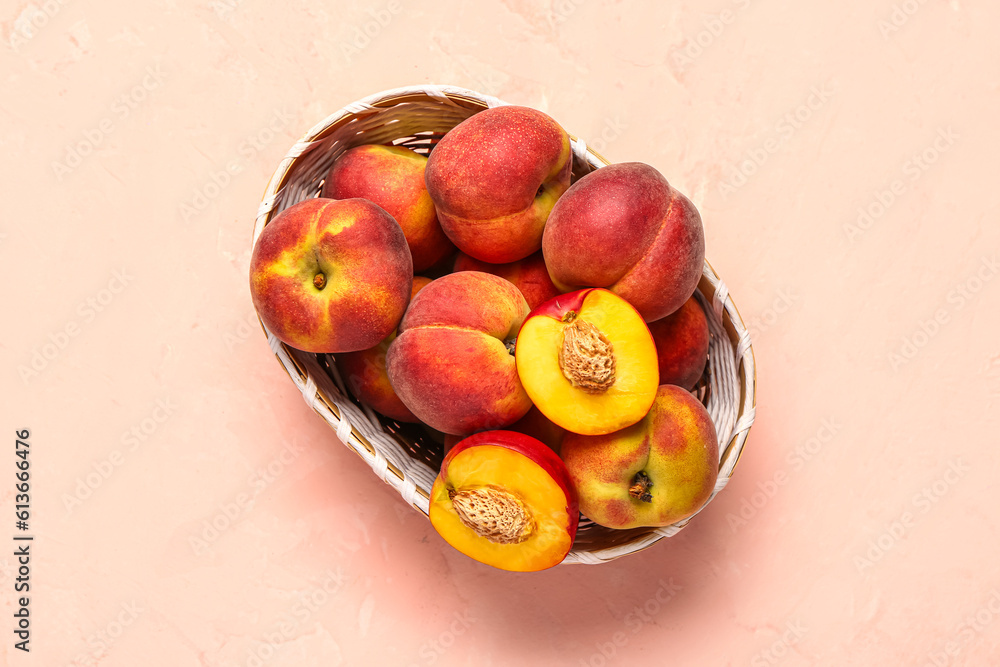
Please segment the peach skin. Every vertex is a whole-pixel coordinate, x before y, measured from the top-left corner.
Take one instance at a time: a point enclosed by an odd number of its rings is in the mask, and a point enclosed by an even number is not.
[[[519,380],[513,355],[514,339],[529,309],[521,293],[509,282],[491,274],[467,271],[447,275],[437,279],[417,294],[399,326],[399,335],[389,348],[387,356],[387,373],[393,389],[406,406],[424,423],[439,431],[458,435],[505,426],[523,417],[532,405]]]
[[[363,350],[373,346],[393,332],[408,305],[412,284],[412,261],[403,232],[394,219],[380,207],[364,199],[337,200],[318,198],[297,203],[279,214],[266,225],[255,244],[250,261],[250,288],[254,305],[263,323],[282,342],[306,352],[335,353]]]
[[[454,271],[479,271],[493,274],[512,282],[521,291],[529,305],[533,309],[561,293],[553,283],[546,268],[542,254],[540,250],[526,258],[511,263],[499,264],[492,264],[475,259],[463,253],[458,253],[454,263]]]
[[[621,529],[649,526],[666,526],[689,517],[700,509],[711,495],[718,475],[719,449],[714,425],[705,407],[684,388],[663,384],[658,390],[652,408],[643,420],[621,431],[597,436],[586,436],[568,433],[563,442],[561,454],[579,497],[581,513],[600,525]]]
[[[500,106],[476,113],[450,130],[430,153],[425,174],[427,188],[435,204],[442,228],[459,249],[477,259],[492,263],[506,263],[523,259],[540,248],[546,220],[555,203],[569,186],[572,164],[572,154],[568,135],[559,124],[546,114],[526,107]]]
[[[427,158],[402,146],[362,145],[348,150],[335,163],[326,177],[322,196],[337,199],[364,198],[385,209],[399,224],[403,231],[412,255],[414,272],[419,272],[429,268],[453,252],[454,247],[440,227],[434,205],[426,188],[424,175]]]
[[[696,298],[692,296],[677,311],[666,317],[648,324],[656,346],[660,376],[660,384],[672,384],[691,390],[702,377],[706,365],[710,341],[710,335],[706,316]]]
[[[533,406],[525,416],[510,425],[504,427],[504,430],[519,432],[532,437],[542,442],[558,454],[564,437],[566,433],[565,429],[557,425],[547,418],[537,407]],[[444,453],[447,454],[464,436],[445,434],[443,438]]]
[[[643,163],[620,163],[597,169],[574,183],[555,205],[544,230],[543,243],[544,260],[555,285],[562,291],[588,286],[607,288],[628,301],[649,322],[665,317],[676,310],[693,294],[703,270],[705,251],[705,239],[700,215],[691,201],[671,186],[657,170]]]

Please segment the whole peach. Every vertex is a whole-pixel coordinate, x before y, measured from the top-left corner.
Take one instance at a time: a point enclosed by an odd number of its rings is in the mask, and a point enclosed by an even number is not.
[[[543,112],[520,106],[499,106],[476,113],[450,130],[430,153],[425,174],[427,188],[435,204],[442,228],[459,249],[476,259],[493,263],[508,263],[527,257],[541,247],[543,229],[554,204],[569,186],[572,164],[569,136],[559,124]]]
[[[253,249],[250,264],[250,284],[252,300],[264,325],[282,342],[306,352],[335,353],[362,350],[373,346],[393,332],[408,305],[412,282],[412,261],[403,232],[394,219],[380,207],[364,199],[337,200],[318,198],[297,203],[277,215],[264,227]]]
[[[603,435],[589,436],[567,433],[563,441],[561,454],[579,497],[581,512],[599,525],[621,529],[649,526],[666,526],[689,517],[698,511],[711,496],[718,475],[719,447],[714,425],[706,409],[691,393],[680,387],[663,384],[659,389],[652,407],[644,420],[623,430]]]
[[[544,230],[543,245],[544,260],[555,285],[563,292],[585,286],[604,287],[624,298],[649,322],[665,317],[676,310],[693,294],[703,270],[705,251],[704,231],[699,213],[689,199],[672,187],[656,169],[643,163],[620,163],[597,169],[574,183],[555,205]]]
[[[511,263],[499,264],[492,264],[475,259],[463,253],[457,255],[454,264],[454,271],[479,271],[493,274],[512,282],[521,292],[532,310],[543,303],[561,293],[553,283],[546,268],[542,254],[540,250],[526,258]]]
[[[414,271],[419,272],[432,266],[453,252],[454,248],[440,227],[434,205],[426,188],[424,174],[428,158],[404,147],[377,145],[358,146],[347,151],[335,162],[324,183],[323,196],[336,199],[364,198],[385,209],[399,224],[403,231],[412,255]]]
[[[513,353],[514,339],[530,308],[514,284],[490,274],[467,271],[447,275],[435,280],[417,294],[400,323],[398,337],[390,346],[387,355],[387,373],[393,389],[406,406],[423,422],[436,430],[457,435],[498,428],[516,422],[530,409],[531,403],[519,381]]]

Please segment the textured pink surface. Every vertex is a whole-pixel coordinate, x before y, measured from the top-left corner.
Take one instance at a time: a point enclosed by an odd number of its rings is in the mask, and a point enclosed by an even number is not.
[[[0,226],[0,279],[4,285],[0,541],[13,535],[14,430],[32,430],[32,653],[13,650],[14,547],[0,547],[0,663],[12,665],[192,666],[471,665],[990,665],[1000,660],[1000,515],[997,488],[1000,376],[1000,189],[996,186],[1000,107],[999,4],[982,0],[607,2],[598,0],[284,3],[234,0],[86,3],[13,0],[0,9],[0,172],[5,194]],[[613,161],[649,161],[698,205],[705,221],[708,257],[727,282],[752,331],[758,369],[758,417],[732,484],[679,536],[612,564],[514,576],[481,566],[451,549],[310,411],[273,358],[253,318],[247,283],[250,234],[260,195],[280,158],[302,133],[338,107],[381,89],[422,82],[455,83],[545,111]]]

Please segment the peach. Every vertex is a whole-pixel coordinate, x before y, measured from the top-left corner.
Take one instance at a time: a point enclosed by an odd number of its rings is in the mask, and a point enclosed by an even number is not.
[[[658,389],[654,403],[646,417],[635,425],[614,433],[595,436],[587,436],[568,433],[564,439],[561,454],[578,495],[582,513],[599,525],[620,529],[667,526],[687,518],[697,512],[711,496],[718,475],[719,449],[715,427],[705,407],[688,391],[678,386],[664,385]]]
[[[537,409],[534,405],[524,417],[503,429],[518,432],[533,437],[549,447],[558,454],[563,439],[566,433],[565,429],[555,424]],[[446,454],[464,437],[448,434],[443,437],[444,452]]]
[[[532,309],[561,293],[552,282],[545,265],[542,253],[539,251],[519,261],[502,264],[492,264],[475,259],[463,253],[457,255],[454,264],[454,271],[479,271],[493,274],[512,282],[521,292]]]
[[[412,300],[421,290],[432,282],[432,279],[422,276],[414,276],[412,283],[410,299]]]
[[[274,217],[263,229],[253,249],[250,264],[250,289],[254,305],[264,325],[282,342],[306,352],[337,353],[361,350],[374,346],[394,331],[408,305],[413,277],[411,256],[402,230],[393,218],[380,207],[364,199],[337,200],[318,198],[297,203]]]
[[[564,560],[575,538],[579,517],[577,500],[564,465],[557,455],[540,441],[520,433],[499,430],[475,434],[459,442],[445,457],[430,494],[429,518],[436,531],[450,544],[463,553],[481,562],[503,570],[527,572],[549,568]]]
[[[517,369],[525,390],[532,401],[547,418],[568,431],[586,434],[597,434],[613,432],[640,421],[650,408],[657,391],[658,374],[655,345],[643,319],[625,300],[605,289],[591,288],[559,296],[536,308],[525,321],[518,335],[516,347]]]
[[[504,426],[515,422],[527,413],[532,405],[519,380],[513,355],[514,339],[529,309],[522,295],[513,284],[496,276],[479,272],[458,272],[438,278],[417,294],[400,323],[398,338],[390,345],[387,355],[387,373],[393,389],[409,410],[423,422],[439,431],[459,435]]]
[[[695,386],[702,376],[706,365],[710,341],[710,335],[706,316],[696,298],[691,296],[677,311],[662,319],[649,323],[649,328],[656,346],[661,384],[677,385],[689,390]]]
[[[442,228],[459,249],[477,259],[492,263],[508,263],[524,258],[540,249],[546,220],[554,204],[569,186],[572,164],[569,136],[559,124],[543,112],[520,106],[502,106],[484,110],[470,117],[445,134],[429,155],[425,176],[428,191],[435,204]]]
[[[403,231],[412,256],[414,271],[419,272],[429,268],[452,253],[454,248],[440,227],[434,206],[426,188],[424,175],[427,157],[401,146],[361,145],[346,151],[335,163],[328,174],[324,184],[322,196],[337,199],[364,198],[385,209],[399,224]]]
[[[705,247],[704,231],[699,213],[691,201],[671,186],[655,168],[641,163],[619,163],[598,169],[578,180],[555,205],[544,230],[543,245],[544,259],[554,283],[562,291],[588,286],[607,288],[628,301],[649,322],[665,317],[679,308],[694,292],[703,270]]]
[[[386,371],[386,355],[388,348],[396,336],[395,332],[374,347],[365,350],[340,354],[336,355],[334,361],[341,376],[354,396],[380,414],[400,422],[414,423],[419,421],[397,396],[393,390]],[[417,276],[412,280],[411,299],[424,287],[431,282],[428,278]]]

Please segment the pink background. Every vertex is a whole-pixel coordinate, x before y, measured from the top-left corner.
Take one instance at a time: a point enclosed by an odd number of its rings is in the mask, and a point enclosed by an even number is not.
[[[738,0],[675,3],[581,0],[327,2],[236,0],[126,2],[10,1],[0,11],[0,177],[5,193],[0,229],[0,275],[4,288],[0,541],[14,535],[14,430],[32,429],[32,654],[13,650],[14,547],[0,547],[0,664],[193,666],[470,665],[987,665],[1000,661],[1000,517],[997,482],[1000,375],[1000,189],[997,185],[1000,5],[986,0],[850,0],[838,3]],[[705,221],[709,258],[728,284],[752,332],[758,370],[758,416],[732,483],[686,530],[642,553],[600,566],[561,567],[533,575],[511,575],[482,566],[451,549],[308,408],[271,354],[255,321],[247,285],[250,234],[261,192],[283,153],[312,125],[347,103],[379,90],[424,82],[461,85],[544,110],[613,161],[648,161],[697,203]]]

